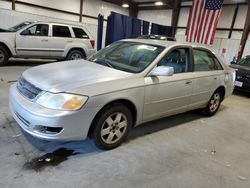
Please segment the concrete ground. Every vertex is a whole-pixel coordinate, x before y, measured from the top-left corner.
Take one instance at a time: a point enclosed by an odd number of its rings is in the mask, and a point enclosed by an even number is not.
[[[0,67],[0,188],[66,187],[77,188],[94,187],[111,188],[127,187],[179,188],[185,187],[200,188],[239,188],[250,188],[250,124],[249,120],[250,98],[241,94],[231,96],[225,100],[217,114],[210,118],[205,118],[194,112],[190,112],[148,123],[133,129],[127,142],[118,148],[110,151],[99,151],[90,140],[70,142],[48,142],[39,140],[22,133],[10,114],[8,106],[8,88],[19,76],[28,67],[39,64],[14,62],[10,66]]]

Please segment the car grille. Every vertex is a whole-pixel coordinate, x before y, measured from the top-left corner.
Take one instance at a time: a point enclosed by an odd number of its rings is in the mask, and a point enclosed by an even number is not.
[[[25,97],[32,100],[33,99],[41,92],[42,92],[42,90],[36,87],[30,83],[22,77],[18,80],[17,87],[18,91]]]
[[[239,74],[235,77],[238,79],[242,80],[246,80],[250,79],[250,76],[246,75],[239,75]]]

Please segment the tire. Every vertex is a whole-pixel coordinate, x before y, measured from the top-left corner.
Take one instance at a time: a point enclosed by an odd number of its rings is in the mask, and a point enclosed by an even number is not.
[[[78,50],[71,50],[68,54],[66,58],[66,60],[71,60],[84,59],[87,57],[85,55],[82,51]]]
[[[7,64],[8,63],[9,55],[7,51],[4,47],[0,46],[0,66],[3,66]]]
[[[202,111],[203,115],[208,116],[213,116],[218,110],[222,101],[222,95],[220,91],[218,90],[216,90],[211,97],[206,107],[202,109]]]
[[[116,104],[110,105],[103,109],[100,113],[95,119],[93,126],[94,126],[92,136],[97,147],[101,149],[108,150],[113,149],[121,145],[124,140],[126,139],[128,134],[131,129],[132,125],[132,116],[131,112],[125,105],[118,103]]]

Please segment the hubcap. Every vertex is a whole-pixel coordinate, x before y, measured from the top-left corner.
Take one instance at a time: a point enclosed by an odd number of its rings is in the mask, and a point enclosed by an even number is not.
[[[115,143],[121,139],[125,133],[127,129],[127,120],[126,116],[122,113],[120,112],[116,112],[118,113],[111,114],[104,122],[101,129],[101,140],[107,144],[111,144]]]
[[[3,62],[4,60],[4,55],[2,51],[0,51],[0,62]]]
[[[70,60],[75,60],[84,58],[80,55],[82,54],[77,53],[73,53],[70,58]]]
[[[211,112],[215,112],[218,108],[220,103],[220,94],[219,93],[215,93],[210,101],[209,108]]]

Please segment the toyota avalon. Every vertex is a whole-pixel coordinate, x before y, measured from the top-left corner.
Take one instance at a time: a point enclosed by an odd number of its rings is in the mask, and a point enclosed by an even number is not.
[[[72,140],[83,139],[90,136],[98,147],[104,149],[111,149],[120,145],[126,138],[132,128],[142,123],[195,109],[201,109],[205,115],[210,116],[215,114],[224,98],[230,95],[234,88],[235,71],[224,64],[217,55],[207,48],[188,44],[179,44],[175,42],[143,39],[128,39],[113,43],[95,54],[87,60],[78,60],[55,63],[33,67],[25,71],[17,82],[10,87],[10,108],[14,118],[23,130],[32,135],[41,139],[54,140]]]

